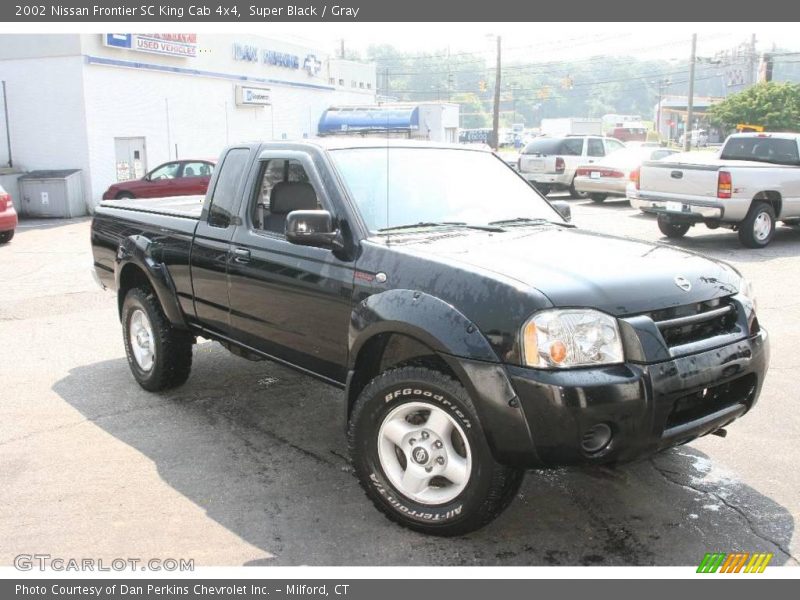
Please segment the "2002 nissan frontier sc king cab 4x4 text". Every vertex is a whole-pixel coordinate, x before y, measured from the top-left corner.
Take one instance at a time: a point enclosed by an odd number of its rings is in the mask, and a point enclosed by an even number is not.
[[[157,391],[184,384],[189,375],[195,336],[214,339],[242,358],[274,360],[344,389],[347,433],[354,470],[369,499],[392,520],[417,530],[438,535],[459,535],[487,524],[513,500],[526,468],[625,461],[720,430],[754,407],[769,363],[766,331],[759,326],[751,289],[734,267],[678,249],[578,230],[499,157],[481,150],[411,142],[332,139],[236,145],[223,152],[205,198],[108,202],[97,209],[91,232],[96,272],[103,285],[116,290],[128,362],[135,378],[146,390]]]

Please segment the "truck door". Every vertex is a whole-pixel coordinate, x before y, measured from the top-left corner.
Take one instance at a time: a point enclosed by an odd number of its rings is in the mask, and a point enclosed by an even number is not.
[[[212,183],[211,201],[203,211],[195,231],[190,258],[195,315],[202,325],[219,333],[228,334],[230,330],[230,310],[228,293],[227,270],[230,241],[233,234],[240,203],[244,176],[250,153],[249,148],[232,148],[225,155],[219,167],[219,173]]]
[[[241,222],[233,234],[228,270],[232,330],[235,338],[278,359],[342,383],[346,376],[347,340],[353,289],[354,263],[338,260],[330,250],[296,245],[287,241],[284,234],[286,214],[294,210],[328,209],[336,218],[336,213],[310,157],[302,151],[271,151],[262,154],[251,170],[248,204],[241,212]]]

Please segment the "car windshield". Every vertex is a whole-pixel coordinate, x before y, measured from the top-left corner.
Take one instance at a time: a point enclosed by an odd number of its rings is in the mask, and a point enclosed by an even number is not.
[[[478,151],[440,148],[401,148],[362,148],[335,150],[331,152],[335,166],[370,231],[375,232],[383,229],[417,225],[454,224],[481,226],[498,221],[548,220],[563,223],[563,218],[520,177],[492,153]]]
[[[724,160],[748,160],[768,162],[779,164],[792,165],[800,164],[797,142],[793,139],[765,137],[743,137],[739,138],[731,138],[725,145],[719,157]]]

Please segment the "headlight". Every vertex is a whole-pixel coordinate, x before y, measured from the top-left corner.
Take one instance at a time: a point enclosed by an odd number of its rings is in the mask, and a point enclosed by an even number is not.
[[[739,287],[739,293],[747,298],[751,301],[753,305],[753,309],[755,310],[757,302],[753,286],[746,278],[742,276],[740,280]]]
[[[625,360],[617,320],[608,314],[588,309],[552,309],[535,314],[524,326],[522,332],[522,351],[526,366],[544,368],[565,368],[620,363]]]

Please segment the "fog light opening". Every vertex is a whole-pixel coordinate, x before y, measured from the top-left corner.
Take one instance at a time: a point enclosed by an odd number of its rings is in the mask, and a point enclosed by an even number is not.
[[[599,452],[608,446],[612,437],[612,431],[610,426],[604,423],[600,423],[593,426],[582,435],[581,446],[584,451],[591,454]]]

